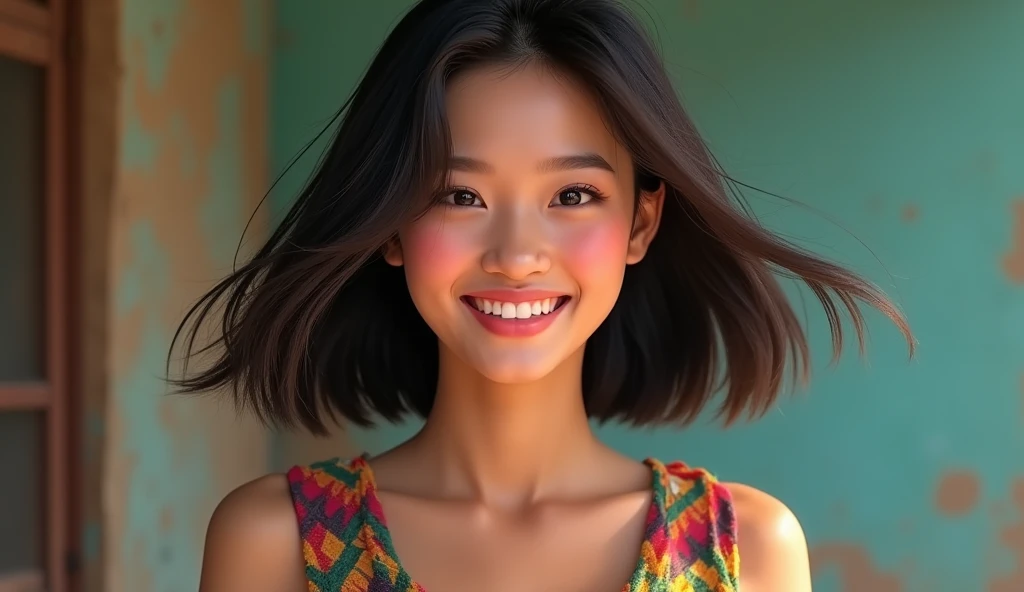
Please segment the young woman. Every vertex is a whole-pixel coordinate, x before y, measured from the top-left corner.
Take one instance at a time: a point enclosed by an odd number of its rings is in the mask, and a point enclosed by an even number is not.
[[[788,244],[760,227],[727,195],[725,178],[681,106],[653,46],[634,17],[614,0],[423,0],[396,26],[342,113],[340,129],[311,181],[267,244],[246,265],[214,288],[190,313],[183,328],[189,355],[218,351],[213,364],[179,382],[186,392],[230,387],[239,405],[271,422],[322,431],[333,418],[368,426],[376,416],[393,422],[409,412],[427,419],[418,435],[385,454],[319,463],[245,484],[219,504],[209,527],[201,584],[202,592],[368,592],[681,591],[808,592],[810,579],[804,534],[791,511],[767,494],[677,462],[628,459],[598,442],[588,420],[617,420],[644,426],[687,423],[722,393],[720,413],[727,422],[769,409],[791,371],[799,379],[809,360],[803,331],[774,274],[782,273],[805,281],[829,313],[838,354],[841,308],[861,331],[860,302],[880,308],[907,333],[905,321],[881,293],[851,273]],[[219,338],[210,348],[193,346],[197,333],[211,323]]]

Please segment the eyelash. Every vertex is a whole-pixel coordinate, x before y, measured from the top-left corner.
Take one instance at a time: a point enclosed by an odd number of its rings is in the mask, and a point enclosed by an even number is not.
[[[595,187],[587,184],[575,184],[560,189],[556,194],[556,199],[561,195],[568,192],[576,192],[590,196],[592,200],[575,205],[560,205],[552,207],[579,207],[584,206],[594,201],[604,201],[608,197]],[[480,207],[455,204],[448,201],[449,198],[459,193],[467,193],[473,195],[476,200],[482,201],[479,196],[471,189],[464,187],[452,187],[439,193],[437,200],[439,204],[451,207]]]

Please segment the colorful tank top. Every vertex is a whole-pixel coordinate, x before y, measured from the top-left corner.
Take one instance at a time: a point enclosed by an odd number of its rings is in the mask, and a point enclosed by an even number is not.
[[[305,467],[294,467],[287,474],[299,524],[309,592],[426,592],[423,587],[413,581],[398,560],[375,489],[374,479],[364,456],[347,462],[329,461]],[[652,470],[653,497],[636,568],[622,592],[736,592],[739,560],[736,538],[736,522],[728,490],[706,471],[690,468],[679,462],[664,464],[652,458],[643,462]]]

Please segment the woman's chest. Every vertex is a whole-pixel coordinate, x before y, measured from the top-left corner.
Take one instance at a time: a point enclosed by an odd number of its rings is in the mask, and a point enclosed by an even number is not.
[[[396,554],[410,578],[429,592],[477,592],[483,589],[493,592],[551,591],[621,592],[635,573],[640,556],[651,499],[649,494],[640,493],[591,504],[554,505],[515,513],[498,513],[467,505],[426,502],[382,494],[382,502],[387,508],[389,533]]]

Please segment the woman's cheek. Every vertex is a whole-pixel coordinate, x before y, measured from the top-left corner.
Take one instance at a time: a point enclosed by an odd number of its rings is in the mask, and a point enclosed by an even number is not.
[[[560,257],[565,263],[569,272],[581,279],[607,273],[621,266],[624,270],[629,238],[629,226],[624,222],[614,219],[592,221],[584,225],[577,226],[569,231],[561,234],[559,240]]]
[[[438,220],[422,219],[400,234],[404,264],[408,281],[432,285],[447,284],[446,288],[450,288],[460,276],[466,273],[467,261],[476,252],[473,247],[471,238],[465,233],[454,232],[450,224],[445,224]],[[410,289],[416,289],[411,284]]]

